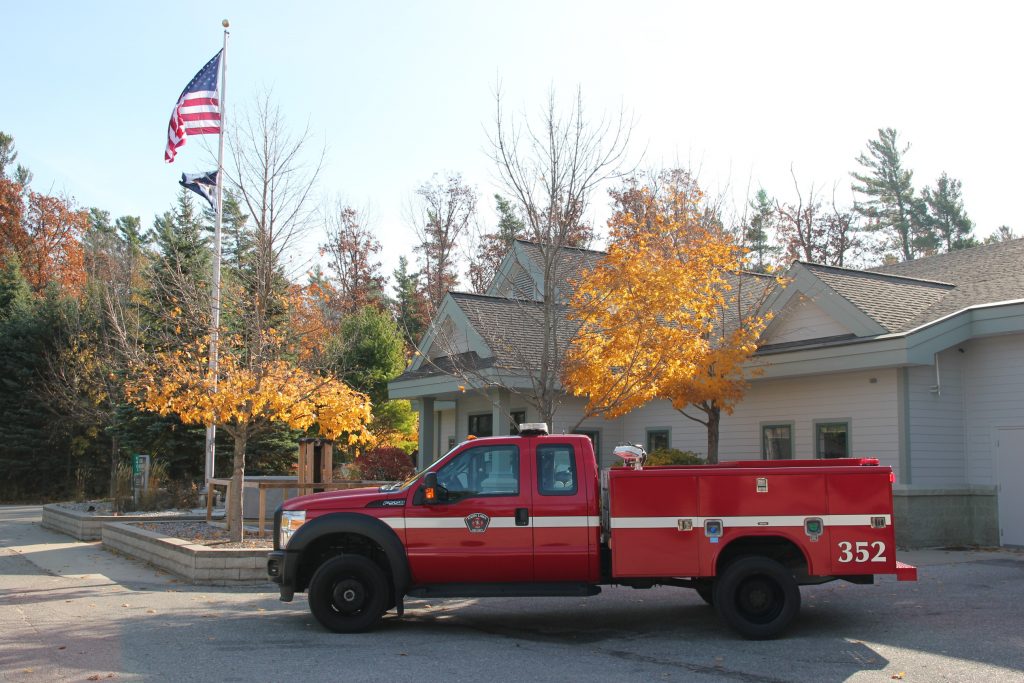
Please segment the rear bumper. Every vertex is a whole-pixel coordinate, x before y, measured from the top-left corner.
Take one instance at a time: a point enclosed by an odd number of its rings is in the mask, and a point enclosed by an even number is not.
[[[917,581],[917,567],[897,561],[896,564],[896,577],[898,581]]]

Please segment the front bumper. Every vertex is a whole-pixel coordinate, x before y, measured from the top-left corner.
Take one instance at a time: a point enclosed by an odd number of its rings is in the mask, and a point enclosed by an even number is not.
[[[297,553],[291,553],[281,550],[269,552],[267,562],[267,572],[271,581],[279,584],[280,600],[286,602],[292,601],[295,591],[299,557]]]

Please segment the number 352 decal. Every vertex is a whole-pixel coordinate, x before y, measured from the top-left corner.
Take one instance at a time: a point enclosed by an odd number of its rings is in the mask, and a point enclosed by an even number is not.
[[[878,541],[873,542],[859,541],[854,543],[847,541],[842,541],[837,544],[840,550],[838,561],[842,563],[846,563],[855,562],[859,563],[868,562],[886,562],[887,560],[885,553],[886,549],[885,543]]]

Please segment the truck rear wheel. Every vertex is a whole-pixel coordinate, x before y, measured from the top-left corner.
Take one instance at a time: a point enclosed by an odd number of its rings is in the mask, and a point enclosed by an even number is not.
[[[339,555],[323,563],[313,575],[308,591],[308,599],[311,612],[324,627],[335,632],[348,633],[365,631],[375,626],[383,615],[389,593],[386,578],[380,567],[368,558],[358,555]]]
[[[723,620],[733,629],[748,639],[760,640],[775,638],[789,625],[798,613],[800,605],[800,591],[795,579],[790,571],[774,560],[759,556],[742,557],[729,564],[715,584],[713,599],[715,606]]]

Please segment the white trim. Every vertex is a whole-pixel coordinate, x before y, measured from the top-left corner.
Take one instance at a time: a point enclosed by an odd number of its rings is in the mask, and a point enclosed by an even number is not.
[[[800,516],[772,516],[690,517],[683,515],[668,517],[614,517],[610,519],[611,529],[651,529],[666,528],[677,529],[679,519],[692,519],[694,529],[702,527],[707,519],[721,520],[725,528],[802,527],[806,519],[818,517],[822,519],[824,526],[870,526],[872,517],[884,517],[887,528],[891,523],[891,514],[831,515],[811,515]]]
[[[598,516],[550,516],[548,517],[531,517],[531,525],[538,528],[579,528],[598,527],[600,523]]]
[[[384,517],[378,518],[393,528],[398,529],[455,529],[466,528],[464,516],[457,517]],[[518,528],[597,528],[600,524],[598,516],[541,516],[531,518],[529,524]],[[514,517],[491,517],[488,528],[512,528],[517,527]],[[672,518],[672,526],[675,527],[675,518]]]

